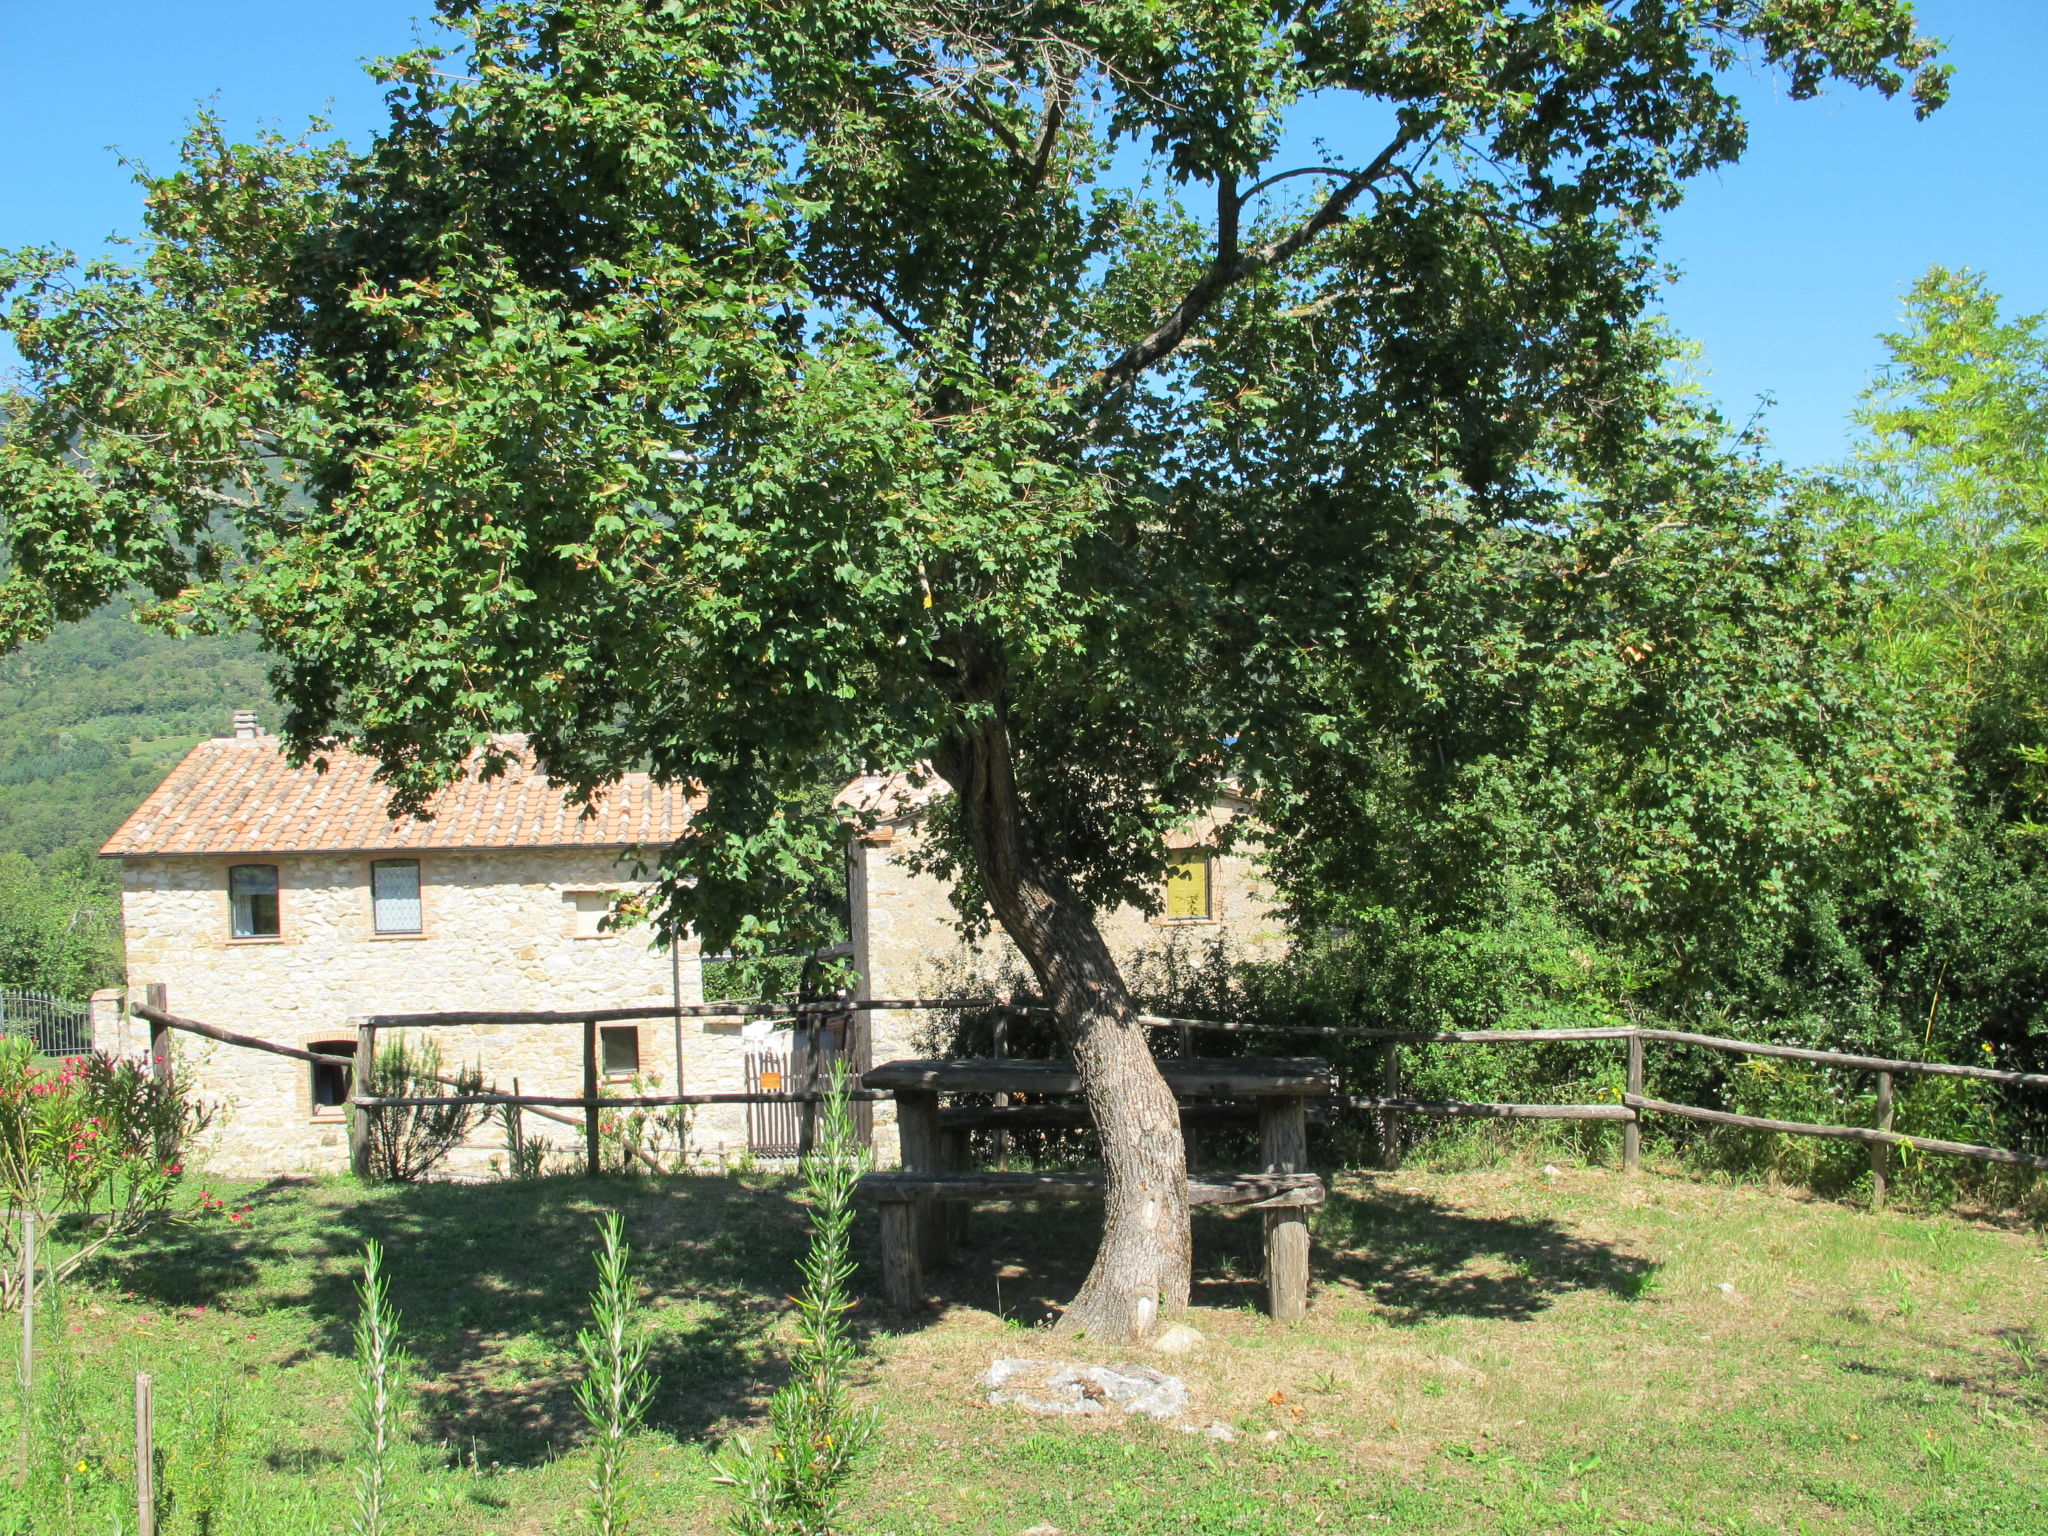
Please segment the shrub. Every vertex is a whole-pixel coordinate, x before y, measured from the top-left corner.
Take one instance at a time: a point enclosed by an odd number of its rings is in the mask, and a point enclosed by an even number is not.
[[[621,1105],[599,1111],[600,1160],[603,1171],[621,1174],[636,1172],[636,1165],[654,1173],[683,1171],[687,1167],[691,1106]],[[658,1095],[663,1081],[658,1073],[640,1073],[624,1084],[605,1084],[600,1091],[601,1098],[623,1098]]]
[[[866,1149],[856,1135],[843,1065],[836,1064],[820,1118],[818,1146],[803,1163],[803,1186],[813,1230],[812,1244],[800,1268],[805,1283],[796,1299],[800,1339],[792,1355],[790,1380],[770,1401],[770,1435],[764,1443],[739,1437],[717,1457],[718,1480],[735,1490],[735,1505],[727,1523],[734,1536],[823,1536],[832,1530],[845,1485],[876,1432],[874,1415],[851,1405],[848,1380],[857,1350],[847,1316],[853,1304],[848,1288],[855,1268],[850,1251],[853,1188],[867,1165]]]
[[[630,1250],[623,1240],[623,1217],[612,1211],[601,1225],[602,1249],[598,1260],[599,1286],[593,1294],[593,1327],[579,1332],[576,1345],[586,1371],[575,1392],[592,1442],[595,1465],[588,1483],[590,1495],[583,1512],[599,1536],[620,1536],[626,1527],[623,1478],[627,1439],[644,1417],[654,1385],[646,1364],[647,1340],[637,1321],[637,1299],[629,1270]]]
[[[435,1105],[383,1108],[370,1118],[369,1155],[371,1177],[384,1181],[409,1182],[420,1179],[437,1167],[488,1112],[485,1106]],[[483,1091],[482,1071],[476,1066],[461,1067],[451,1078],[444,1073],[440,1047],[430,1039],[415,1042],[399,1035],[377,1049],[368,1084],[370,1096],[395,1098],[475,1095]]]
[[[182,1178],[184,1145],[208,1125],[212,1112],[179,1095],[175,1083],[138,1064],[101,1055],[40,1062],[26,1039],[0,1037],[0,1203],[35,1215],[43,1231],[71,1229],[79,1244],[62,1257],[48,1259],[50,1277],[61,1282],[104,1247],[132,1235],[171,1204]],[[0,1223],[0,1297],[10,1309],[19,1306],[18,1224]]]
[[[408,1357],[397,1339],[399,1319],[390,1299],[381,1246],[373,1241],[365,1245],[362,1279],[358,1288],[359,1310],[354,1332],[357,1383],[353,1412],[359,1435],[355,1472],[355,1507],[351,1524],[352,1536],[383,1536],[389,1528],[389,1485],[394,1471],[402,1410],[400,1394]]]

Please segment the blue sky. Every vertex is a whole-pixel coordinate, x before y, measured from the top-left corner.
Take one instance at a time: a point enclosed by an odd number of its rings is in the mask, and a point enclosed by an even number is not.
[[[1766,418],[1779,451],[1793,463],[1821,463],[1841,453],[1855,396],[1883,355],[1876,335],[1896,323],[1901,290],[1932,263],[1979,268],[2019,310],[2048,310],[2048,178],[2042,171],[2048,138],[2036,70],[2048,51],[2048,0],[1922,0],[1921,15],[1952,47],[1956,99],[1927,123],[1914,123],[1909,105],[1853,95],[1792,104],[1753,84],[1751,152],[1741,164],[1697,186],[1686,206],[1668,220],[1664,253],[1683,273],[1664,301],[1677,328],[1704,344],[1709,386],[1738,421],[1767,393],[1776,399]],[[104,0],[84,11],[39,0],[0,0],[0,41],[11,64],[0,97],[0,247],[52,242],[88,252],[137,223],[137,195],[111,146],[154,166],[167,166],[196,103],[211,96],[233,130],[245,132],[266,121],[293,128],[321,109],[357,138],[380,117],[379,97],[357,61],[408,46],[423,0],[358,0],[321,4],[250,0]]]

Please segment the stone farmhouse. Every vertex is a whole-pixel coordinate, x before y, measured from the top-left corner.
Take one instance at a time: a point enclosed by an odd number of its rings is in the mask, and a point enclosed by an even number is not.
[[[186,1017],[325,1055],[353,1055],[358,1016],[464,1010],[548,1011],[689,1005],[703,1001],[702,960],[694,943],[659,949],[642,928],[603,925],[616,900],[640,887],[634,871],[685,832],[694,805],[686,791],[629,773],[586,815],[518,749],[502,777],[459,781],[437,797],[428,820],[391,818],[370,758],[332,752],[325,768],[294,768],[249,712],[240,712],[232,734],[199,744],[102,848],[121,861],[129,994]],[[858,780],[843,798],[877,812],[877,825],[848,851],[852,963],[867,997],[952,994],[1015,976],[1018,965],[999,934],[975,951],[955,931],[945,883],[905,867],[930,800],[897,780]],[[350,1071],[173,1033],[175,1071],[218,1109],[200,1160],[220,1174],[256,1177],[345,1170]],[[621,1092],[734,1092],[776,1086],[793,1059],[788,1022],[674,1015],[600,1027],[602,1077]],[[1162,917],[1124,911],[1105,919],[1112,941],[1129,961],[1227,938],[1239,954],[1282,943],[1252,859],[1209,850],[1216,824],[1246,809],[1231,803],[1178,839]],[[480,1024],[434,1028],[448,1070],[473,1062],[498,1089],[560,1096],[581,1092],[581,1032],[576,1026]],[[693,1111],[689,1150],[698,1161],[787,1154],[790,1111],[721,1104]],[[877,1061],[918,1052],[925,1014],[874,1010],[856,1024],[857,1057]],[[95,1045],[128,1054],[149,1050],[146,1031],[105,994],[98,1001]],[[446,1171],[480,1177],[505,1156],[505,1129],[494,1118],[473,1132]],[[571,1154],[581,1145],[577,1130],[528,1117],[525,1132]],[[894,1129],[885,1104],[875,1119],[877,1157],[893,1161]]]

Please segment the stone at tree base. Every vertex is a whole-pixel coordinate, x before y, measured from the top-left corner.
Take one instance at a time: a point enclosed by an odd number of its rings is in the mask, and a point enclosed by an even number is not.
[[[1157,1352],[1175,1355],[1192,1353],[1202,1347],[1205,1342],[1204,1336],[1192,1327],[1182,1324],[1175,1324],[1162,1331],[1152,1342],[1152,1348]]]
[[[1088,1366],[1069,1362],[1008,1358],[995,1361],[982,1379],[991,1404],[1014,1403],[1029,1412],[1050,1415],[1099,1415],[1118,1408],[1126,1414],[1143,1413],[1160,1420],[1174,1419],[1186,1410],[1191,1400],[1187,1386],[1179,1379],[1143,1366]]]

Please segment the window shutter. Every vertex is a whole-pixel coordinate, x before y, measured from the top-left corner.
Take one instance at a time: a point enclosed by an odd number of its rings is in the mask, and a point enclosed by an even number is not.
[[[1207,853],[1201,850],[1185,850],[1168,853],[1165,916],[1168,921],[1207,921],[1211,916],[1210,871]]]

